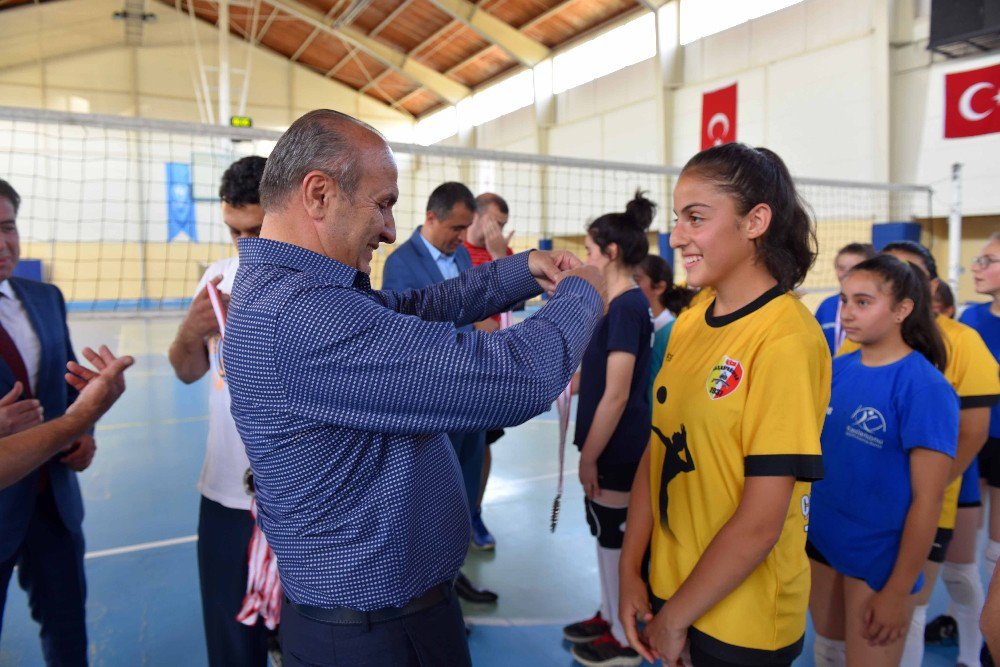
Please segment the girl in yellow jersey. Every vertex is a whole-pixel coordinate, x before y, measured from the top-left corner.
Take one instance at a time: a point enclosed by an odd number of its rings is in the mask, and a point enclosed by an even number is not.
[[[659,658],[673,667],[687,651],[694,667],[733,665],[789,665],[802,650],[811,575],[805,549],[810,482],[822,477],[820,434],[830,393],[831,361],[820,326],[810,312],[790,293],[804,278],[815,257],[814,228],[782,160],[771,151],[733,143],[702,151],[685,166],[674,191],[676,222],[670,244],[681,251],[690,284],[714,290],[715,298],[686,310],[675,323],[661,371],[654,383],[653,434],[633,486],[621,564],[620,617],[633,646],[647,659]],[[639,570],[647,544],[651,550],[650,585],[657,602],[651,611]],[[636,619],[648,621],[640,636]]]

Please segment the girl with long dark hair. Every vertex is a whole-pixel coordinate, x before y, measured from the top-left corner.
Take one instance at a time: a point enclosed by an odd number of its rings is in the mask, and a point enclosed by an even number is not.
[[[933,544],[958,437],[958,400],[942,372],[948,362],[945,344],[933,318],[929,282],[919,269],[885,254],[857,264],[842,280],[840,320],[846,336],[860,349],[834,359],[831,401],[822,435],[824,479],[813,484],[807,550],[811,561],[812,581],[810,608],[816,633],[814,656],[818,667],[899,665],[913,610],[913,594],[922,586],[921,570]]]
[[[622,556],[620,617],[633,646],[648,660],[659,658],[673,667],[687,648],[693,665],[789,665],[802,650],[808,600],[809,570],[804,550],[810,482],[821,477],[820,433],[829,396],[830,355],[817,320],[790,292],[803,280],[816,255],[814,225],[782,160],[770,150],[732,143],[703,150],[686,164],[673,192],[676,221],[669,241],[682,255],[689,285],[712,289],[713,299],[691,306],[674,323],[662,368],[653,384],[652,436],[634,483]],[[650,584],[655,600],[651,610],[640,570],[647,545],[650,549]],[[636,620],[648,621],[640,636]]]

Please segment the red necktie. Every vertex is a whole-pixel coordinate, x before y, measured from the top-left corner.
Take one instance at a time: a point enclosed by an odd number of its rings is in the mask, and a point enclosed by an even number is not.
[[[13,340],[1,323],[0,325],[0,357],[7,365],[16,379],[22,383],[23,389],[22,398],[32,398],[32,392],[25,363]]]

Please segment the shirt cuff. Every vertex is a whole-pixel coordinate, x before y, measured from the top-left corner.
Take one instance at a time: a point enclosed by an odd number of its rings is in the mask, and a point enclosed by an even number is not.
[[[491,264],[495,265],[506,300],[513,304],[518,302],[527,300],[541,294],[542,290],[537,281],[531,274],[528,265],[529,254],[533,251],[528,251],[497,260]]]

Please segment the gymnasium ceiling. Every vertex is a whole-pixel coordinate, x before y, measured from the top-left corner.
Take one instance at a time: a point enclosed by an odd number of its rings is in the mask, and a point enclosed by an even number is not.
[[[417,118],[467,96],[472,90],[508,72],[537,64],[554,50],[618,18],[663,4],[663,0],[229,0],[229,30],[233,36],[256,44]],[[155,13],[170,9],[188,13],[213,26],[218,23],[218,0],[122,0],[123,9],[145,6],[143,11]],[[0,12],[26,4],[57,3],[63,0],[0,0]]]

